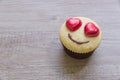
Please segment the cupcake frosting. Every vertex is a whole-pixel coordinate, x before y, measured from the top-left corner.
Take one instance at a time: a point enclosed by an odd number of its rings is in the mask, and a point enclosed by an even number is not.
[[[82,24],[80,24],[80,27],[78,29],[71,31],[72,29],[71,30],[69,29],[68,28],[66,24],[66,22],[63,24],[60,30],[60,39],[63,45],[68,49],[73,52],[80,53],[84,53],[82,54],[90,52],[96,49],[100,43],[101,41],[101,30],[99,26],[98,27],[97,23],[92,20],[88,18],[82,17],[75,17],[79,19],[80,19]],[[98,28],[99,32],[99,34],[95,36],[93,35],[94,36],[89,35],[85,35],[87,34],[85,31],[85,27],[88,23],[92,23]]]

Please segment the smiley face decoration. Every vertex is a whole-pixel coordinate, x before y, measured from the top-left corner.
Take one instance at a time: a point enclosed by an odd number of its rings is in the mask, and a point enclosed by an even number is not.
[[[67,53],[71,56],[72,53],[72,57],[76,57],[77,55],[77,58],[86,58],[86,57],[90,56],[99,45],[101,41],[101,30],[99,26],[92,20],[88,18],[82,17],[74,17],[76,18],[71,18],[67,19],[65,23],[62,26],[60,30],[60,40],[66,52]],[[82,54],[82,57],[81,56]]]

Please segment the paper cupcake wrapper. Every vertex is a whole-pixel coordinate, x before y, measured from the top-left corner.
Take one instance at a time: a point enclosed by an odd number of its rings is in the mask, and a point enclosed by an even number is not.
[[[89,52],[82,54],[84,53],[77,53],[72,51],[68,49],[63,45],[65,52],[70,56],[77,59],[82,59],[87,58],[93,54],[95,50]]]

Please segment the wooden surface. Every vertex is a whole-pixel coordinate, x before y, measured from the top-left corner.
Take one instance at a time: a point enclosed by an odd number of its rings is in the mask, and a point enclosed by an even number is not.
[[[0,80],[120,80],[120,0],[0,0]],[[94,20],[99,24],[102,29],[103,34],[103,38],[102,42],[100,46],[91,57],[87,59],[81,60],[74,59],[68,56],[64,53],[63,49],[59,40],[59,30],[62,23],[69,17],[73,17],[75,16],[83,16],[88,17]]]

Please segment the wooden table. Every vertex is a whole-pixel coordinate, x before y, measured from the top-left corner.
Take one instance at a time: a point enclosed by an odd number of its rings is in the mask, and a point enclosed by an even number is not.
[[[120,80],[120,0],[0,0],[0,80]],[[77,16],[83,16],[88,17],[94,20],[99,24],[102,29],[103,33],[103,38],[102,42],[100,46],[91,57],[87,59],[81,60],[74,59],[65,54],[62,46],[59,40],[59,30],[62,23],[69,17],[74,17]]]

